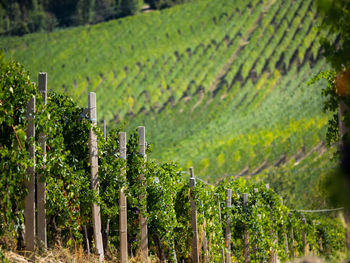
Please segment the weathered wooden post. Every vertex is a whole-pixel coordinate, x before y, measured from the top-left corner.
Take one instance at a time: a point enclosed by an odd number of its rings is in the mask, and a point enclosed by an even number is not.
[[[26,132],[26,138],[27,147],[29,154],[30,164],[27,169],[28,179],[30,180],[26,181],[26,186],[28,190],[28,194],[25,198],[24,218],[25,222],[25,234],[24,238],[25,244],[25,250],[32,254],[27,255],[30,256],[32,260],[35,260],[35,253],[34,255],[35,247],[35,145],[34,141],[35,135],[35,125],[34,121],[35,107],[35,97],[33,96],[27,105],[26,115],[28,122],[28,126]]]
[[[190,167],[190,176],[189,185],[191,190],[190,193],[191,216],[192,232],[192,262],[195,263],[199,263],[199,257],[198,238],[197,219],[197,211],[195,202],[193,198],[193,193],[192,189],[196,186],[196,181],[194,175],[193,167]]]
[[[87,228],[85,224],[83,227],[84,230],[85,240],[87,248],[88,255],[90,256],[90,246],[88,237]]]
[[[89,150],[91,169],[91,185],[93,190],[99,191],[98,170],[98,161],[97,140],[97,136],[95,132],[94,133],[94,128],[97,123],[96,100],[96,93],[90,92],[88,97],[88,101],[89,117],[92,124],[90,131],[90,136],[89,140],[90,144],[89,146]],[[104,256],[103,243],[101,229],[101,221],[100,206],[94,202],[92,206],[92,214],[94,235],[94,239],[95,243],[96,251],[99,256],[99,260],[102,261],[104,260]]]
[[[303,226],[302,234],[303,250],[303,255],[306,255],[307,251],[307,245],[306,234],[305,230],[306,222],[305,215],[303,214],[301,214]]]
[[[231,263],[231,212],[232,194],[232,190],[230,189],[226,189],[226,204],[227,214],[226,223],[225,242],[226,255],[225,258],[225,263]]]
[[[249,234],[247,226],[245,224],[244,229],[244,234],[243,238],[244,242],[244,262],[247,263],[250,261],[249,256]],[[243,196],[243,207],[245,214],[247,210],[248,197],[248,194],[244,193]]]
[[[123,263],[127,263],[128,261],[128,254],[127,233],[127,200],[126,198],[123,187],[120,191],[119,195],[120,201],[120,214],[119,218],[120,230],[120,262]],[[121,158],[126,161],[126,133],[124,132],[120,132],[119,135],[119,148],[120,158]],[[124,180],[126,180],[126,176],[125,175],[126,171],[126,167],[124,167],[122,173]]]
[[[37,230],[39,247],[47,249],[47,235],[46,212],[45,206],[46,200],[46,182],[42,181],[42,175],[38,175],[37,182],[37,224],[38,228]],[[47,103],[47,73],[38,73],[38,87],[43,99],[45,106]],[[46,141],[45,134],[41,133],[39,137],[39,141],[45,160],[46,150]]]
[[[148,257],[148,233],[147,218],[143,215],[143,211],[141,211],[146,209],[146,207],[143,207],[140,212],[140,217],[141,237],[141,248],[140,246],[141,252],[141,258],[142,262],[146,262]],[[138,128],[139,142],[139,152],[145,159],[146,157],[146,152],[145,127],[143,126],[139,126]],[[144,175],[142,172],[139,177],[140,182],[142,186],[140,187],[144,187],[145,181]],[[143,195],[139,197],[141,200],[147,198]]]

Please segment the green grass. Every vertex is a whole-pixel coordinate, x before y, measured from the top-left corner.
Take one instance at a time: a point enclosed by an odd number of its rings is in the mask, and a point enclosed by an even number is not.
[[[98,118],[107,120],[109,128],[125,121],[128,132],[139,125],[147,126],[147,139],[155,145],[152,157],[163,160],[174,159],[185,167],[194,165],[197,176],[213,181],[224,176],[243,174],[254,174],[264,169],[271,170],[283,156],[287,163],[301,151],[305,154],[324,140],[328,116],[321,112],[323,99],[320,94],[321,84],[307,87],[306,83],[312,75],[327,67],[326,63],[320,56],[319,33],[312,28],[322,19],[317,14],[312,0],[259,1],[195,0],[193,2],[168,9],[135,16],[96,25],[63,30],[49,34],[43,33],[0,39],[0,46],[8,56],[21,61],[35,79],[38,71],[47,71],[49,88],[58,91],[65,91],[83,105],[87,105],[87,92],[97,91]]]

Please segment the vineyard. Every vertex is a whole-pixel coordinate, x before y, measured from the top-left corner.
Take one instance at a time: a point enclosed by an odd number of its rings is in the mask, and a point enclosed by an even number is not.
[[[321,213],[308,213],[301,210],[328,208],[330,198],[324,188],[336,167],[335,147],[327,147],[325,140],[330,114],[323,112],[322,105],[326,99],[321,93],[325,82],[306,85],[317,72],[331,68],[322,56],[321,34],[317,27],[324,18],[318,13],[313,0],[255,0],[241,1],[219,0],[195,0],[159,11],[153,11],[103,23],[15,37],[0,37],[0,44],[0,104],[0,261],[4,260],[1,249],[6,249],[6,237],[15,240],[18,251],[40,251],[44,247],[64,247],[74,250],[81,248],[108,260],[126,262],[127,258],[150,256],[161,262],[287,262],[310,254],[337,261],[345,250],[343,209]],[[325,31],[326,38],[336,41],[337,37]]]
[[[125,123],[128,132],[138,125],[148,126],[150,141],[158,143],[151,156],[164,161],[171,159],[186,167],[195,166],[198,175],[212,182],[226,175],[250,175],[272,167],[282,159],[289,163],[300,155],[308,155],[313,148],[320,144],[325,136],[325,128],[328,118],[319,106],[323,100],[320,94],[320,84],[307,87],[306,83],[312,75],[328,67],[320,57],[319,33],[314,27],[323,19],[317,13],[311,0],[259,1],[248,1],[242,2],[217,0],[213,1],[200,0],[161,11],[152,12],[92,26],[63,30],[49,34],[41,33],[0,39],[0,47],[5,50],[5,54],[23,63],[33,76],[42,69],[49,73],[50,89],[67,93],[78,101],[79,105],[86,105],[87,91],[96,91],[100,120],[105,119],[109,127],[117,127],[117,123]]]
[[[34,193],[35,174],[37,178],[37,197],[40,193],[39,184],[46,182],[46,197],[47,239],[42,240],[39,233],[38,238],[49,246],[56,244],[69,247],[83,245],[101,255],[103,248],[108,258],[120,253],[122,233],[127,233],[128,246],[124,246],[131,257],[142,251],[142,243],[146,241],[146,248],[161,261],[176,262],[237,262],[286,261],[310,253],[330,258],[336,257],[338,252],[344,250],[344,229],[339,218],[330,214],[326,217],[302,214],[285,206],[281,197],[262,182],[255,184],[244,179],[225,179],[213,186],[195,178],[193,168],[190,169],[190,178],[175,162],[158,162],[144,156],[152,151],[152,146],[145,141],[144,126],[129,135],[127,142],[118,128],[104,134],[96,124],[96,114],[95,93],[89,93],[89,114],[84,108],[78,107],[72,99],[58,93],[46,93],[46,74],[39,73],[39,87],[30,81],[29,75],[20,64],[6,61],[1,57],[2,112],[1,136],[1,154],[0,169],[7,175],[0,178],[1,192],[0,207],[2,222],[0,226],[1,234],[13,235],[20,244],[24,216],[26,248],[33,243],[36,235],[33,227],[33,239],[29,238],[31,216],[26,211],[35,204]],[[104,242],[100,249],[98,236],[91,237],[85,229],[93,227],[94,231],[97,223]],[[127,197],[127,206],[122,210],[121,200],[120,192]],[[123,221],[118,221],[124,210],[128,227],[122,228]],[[95,207],[99,207],[99,222],[94,214]],[[38,233],[43,230],[38,220]],[[94,176],[94,168],[98,174],[98,180]],[[146,224],[146,235],[141,233]],[[46,244],[36,243],[39,247]],[[27,129],[27,136],[22,135]]]

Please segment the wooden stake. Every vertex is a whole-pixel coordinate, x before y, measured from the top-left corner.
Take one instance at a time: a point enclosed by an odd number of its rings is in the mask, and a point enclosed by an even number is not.
[[[120,201],[120,214],[119,218],[120,230],[120,262],[123,263],[127,263],[128,261],[128,254],[127,233],[127,200],[126,198],[123,187],[120,191],[119,195]],[[126,133],[124,132],[120,132],[119,135],[119,148],[120,158],[121,158],[126,161]],[[126,167],[123,167],[122,175],[124,179],[125,181],[126,179],[125,175],[126,171]]]
[[[197,219],[197,211],[195,202],[193,198],[193,194],[192,190],[195,186],[196,185],[196,181],[194,177],[194,173],[193,168],[192,166],[190,169],[190,178],[189,185],[191,190],[190,193],[191,214],[192,234],[192,262],[195,263],[199,263],[199,255],[198,238]]]
[[[243,238],[244,242],[244,262],[247,263],[250,261],[249,256],[249,234],[247,226],[245,224],[244,229],[244,234]],[[248,198],[248,194],[244,193],[243,196],[243,208],[246,214]]]
[[[38,240],[38,244],[40,248],[47,249],[47,234],[46,211],[45,207],[46,199],[46,182],[41,182],[42,175],[38,175],[37,186],[37,221],[38,230],[37,228]],[[45,106],[47,103],[47,73],[38,73],[38,86],[39,90],[42,95]],[[39,137],[39,141],[44,157],[45,161],[46,149],[46,141],[45,134],[41,133]]]
[[[83,228],[84,228],[85,240],[87,248],[88,254],[89,256],[90,254],[90,246],[88,236],[86,225],[84,225]]]
[[[98,169],[98,161],[97,140],[97,136],[93,129],[97,124],[96,101],[96,93],[90,91],[88,99],[89,117],[92,122],[92,126],[90,129],[90,143],[89,147],[90,153],[91,175],[91,181],[92,189],[97,191],[97,193],[99,192]],[[104,256],[103,243],[101,229],[101,221],[100,206],[93,202],[92,208],[92,212],[94,235],[94,239],[95,243],[96,251],[99,256],[99,260],[102,261],[104,260]]]
[[[35,253],[34,255],[35,247],[35,145],[34,141],[35,135],[35,125],[34,121],[35,105],[35,97],[33,96],[30,100],[27,106],[26,112],[26,116],[28,121],[28,125],[26,133],[28,151],[29,153],[30,164],[27,169],[27,173],[30,181],[26,181],[26,186],[28,190],[28,194],[25,198],[24,218],[25,222],[25,236],[24,238],[26,251],[28,251],[28,255],[31,259],[31,260],[35,261]]]
[[[142,208],[140,211],[140,217],[141,237],[141,248],[140,246],[141,252],[141,258],[142,262],[146,262],[148,257],[148,233],[147,218],[143,215]],[[139,142],[139,152],[145,159],[146,157],[146,151],[145,153],[146,148],[145,131],[145,127],[143,126],[139,126],[138,128]],[[144,174],[140,174],[139,179],[142,186],[143,187],[144,187],[144,183],[145,177],[144,179]],[[140,196],[141,200],[147,198],[144,196]],[[146,207],[144,207],[143,210],[146,210]]]
[[[226,220],[227,226],[226,224],[225,241],[226,255],[225,259],[225,263],[231,263],[231,213],[230,208],[231,210],[232,196],[232,190],[230,189],[226,189],[226,200],[227,216]]]

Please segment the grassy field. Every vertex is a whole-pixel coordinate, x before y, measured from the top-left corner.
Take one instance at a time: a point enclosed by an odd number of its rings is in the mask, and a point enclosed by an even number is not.
[[[0,39],[0,48],[4,50],[6,55],[22,62],[35,79],[38,71],[48,71],[49,88],[68,93],[82,105],[87,105],[87,92],[97,91],[98,121],[106,120],[110,128],[124,123],[128,132],[139,125],[146,125],[148,140],[155,145],[152,157],[163,160],[174,159],[185,167],[194,166],[196,174],[212,182],[229,175],[253,175],[266,172],[292,162],[300,156],[309,156],[305,167],[314,163],[319,157],[319,151],[312,150],[324,141],[328,116],[322,112],[321,84],[308,87],[306,83],[314,74],[328,67],[320,55],[319,32],[314,28],[322,19],[317,14],[312,0],[258,0],[242,1],[220,0],[194,0],[193,2],[161,11],[156,11],[92,26],[77,27],[48,34],[44,33],[33,34],[22,37],[8,37]],[[324,158],[326,164],[330,158]]]

